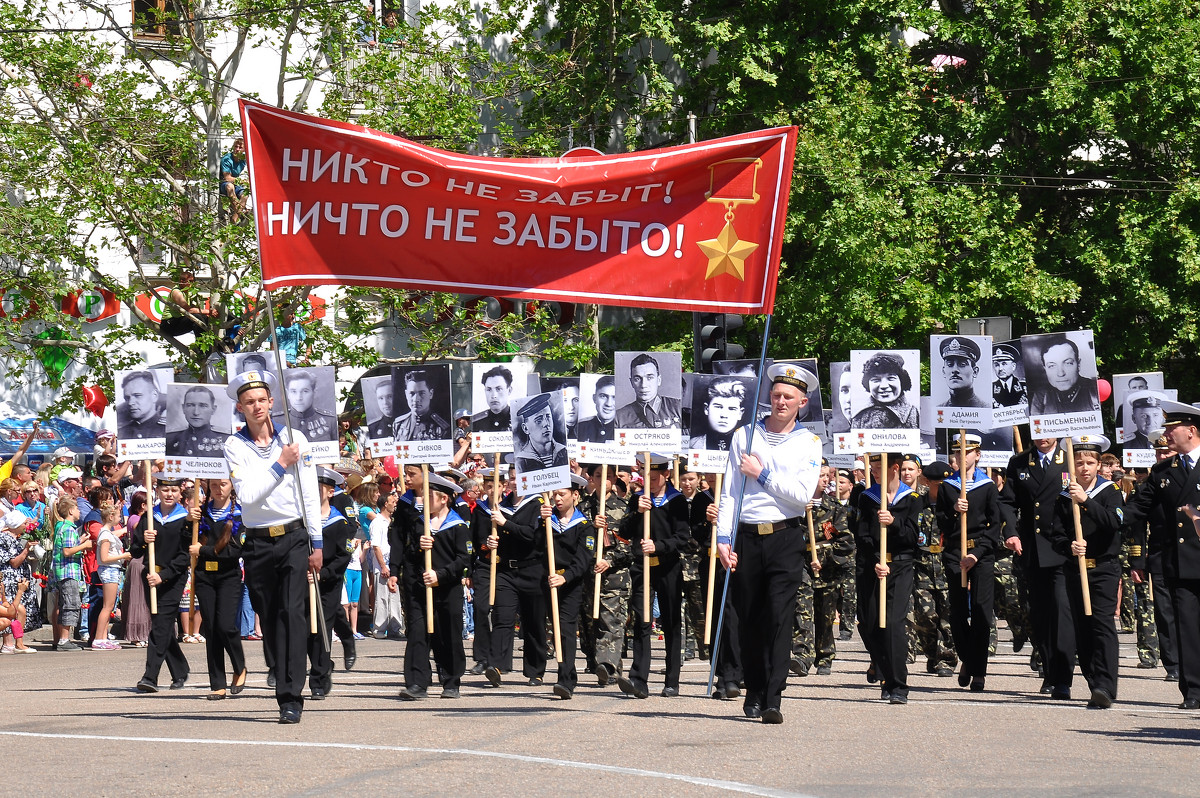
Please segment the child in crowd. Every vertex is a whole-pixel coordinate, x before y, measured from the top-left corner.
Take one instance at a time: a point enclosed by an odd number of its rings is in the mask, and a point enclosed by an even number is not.
[[[108,639],[108,627],[121,585],[125,564],[132,556],[125,548],[122,538],[123,530],[118,528],[121,512],[118,506],[111,504],[104,504],[100,510],[102,524],[99,540],[97,577],[103,589],[103,606],[98,617],[95,638],[92,646],[93,650],[117,650],[121,647],[116,643]]]
[[[18,582],[16,592],[12,601],[4,600],[3,591],[0,591],[0,636],[5,641],[0,648],[0,653],[36,653],[35,649],[30,648],[25,645],[23,624],[20,619],[23,614],[22,600],[29,587],[29,582],[23,579]],[[13,637],[13,642],[8,641],[9,634]]]
[[[58,599],[58,615],[53,625],[55,637],[54,650],[61,651],[79,650],[80,646],[70,641],[72,629],[79,624],[81,608],[81,593],[83,586],[83,552],[93,547],[91,540],[85,537],[82,541],[77,525],[80,515],[75,498],[71,496],[61,496],[55,502],[51,514],[54,530],[52,565],[55,589]]]

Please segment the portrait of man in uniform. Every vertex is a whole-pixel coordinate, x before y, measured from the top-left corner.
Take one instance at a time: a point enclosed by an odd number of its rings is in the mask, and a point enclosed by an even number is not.
[[[286,393],[292,426],[302,431],[310,442],[328,442],[337,440],[338,421],[334,411],[335,403],[332,367],[295,368],[285,370]],[[278,428],[284,424],[282,403],[277,402],[272,412],[274,422]]]
[[[1020,377],[1018,372],[1021,364],[1021,353],[1017,345],[1011,342],[994,343],[992,354],[992,361],[994,376],[992,396],[993,400],[993,407],[1013,407],[1028,402],[1025,382]]]
[[[1143,389],[1135,394],[1131,393],[1128,397],[1131,418],[1135,431],[1124,443],[1124,449],[1153,449],[1151,433],[1164,428],[1165,416],[1162,407],[1162,397]]]
[[[404,387],[404,396],[409,410],[394,420],[394,437],[397,442],[414,441],[451,440],[451,426],[449,422],[448,380],[435,377],[433,370],[425,367],[400,371],[400,379]]]
[[[610,443],[614,438],[616,407],[616,390],[614,378],[610,375],[600,375],[596,381],[591,400],[596,414],[577,423],[576,432],[578,440],[593,443]]]
[[[907,370],[904,358],[896,352],[883,351],[869,354],[863,365],[860,380],[862,388],[866,390],[868,403],[851,418],[851,429],[919,429],[919,407],[910,401],[909,396],[914,384],[913,376]]]
[[[567,438],[572,439],[577,438],[577,428],[580,412],[580,381],[578,377],[547,377],[541,379],[541,387],[543,391],[561,391],[563,402],[563,412]]]
[[[560,394],[542,393],[524,400],[516,412],[517,422],[513,430],[515,462],[518,473],[524,473],[568,465],[568,453],[566,445]],[[555,413],[555,405],[559,412]]]
[[[169,413],[166,437],[166,455],[171,456],[201,458],[224,458],[223,446],[231,431],[226,423],[213,426],[213,417],[229,420],[228,402],[218,402],[217,394],[206,385],[173,385],[168,387],[169,404],[176,406],[185,424],[180,428],[175,421],[175,413]],[[219,407],[226,407],[226,413],[216,416]]]
[[[1030,387],[1030,416],[1037,416],[1100,411],[1096,376],[1084,377],[1085,369],[1095,375],[1094,353],[1088,348],[1088,362],[1084,361],[1079,344],[1066,334],[1027,336],[1023,341],[1026,372]]]
[[[753,390],[753,384],[734,377],[713,377],[705,380],[698,386],[694,383],[693,405],[690,432],[695,433],[689,438],[688,449],[729,451],[734,431],[747,421],[747,397]],[[698,379],[707,375],[696,375]]]
[[[368,435],[369,439],[383,439],[391,437],[396,414],[395,410],[393,376],[389,373],[384,375],[363,378],[361,382],[367,419]]]
[[[617,410],[615,425],[617,429],[652,429],[681,427],[681,403],[679,399],[663,395],[664,377],[663,370],[658,359],[649,353],[642,352],[633,357],[628,366],[628,383],[632,388],[633,400]],[[675,383],[678,387],[680,374],[676,370]]]
[[[165,438],[165,421],[163,417],[165,406],[163,392],[153,371],[149,370],[127,372],[120,380],[120,397],[116,409],[118,438],[122,440]]]
[[[976,389],[976,382],[980,374],[980,363],[982,352],[979,343],[966,336],[949,336],[940,341],[938,351],[941,361],[939,374],[941,385],[934,388],[938,395],[944,394],[946,398],[938,403],[938,407],[957,408],[991,408],[991,402],[980,395]]]
[[[513,385],[513,372],[505,366],[495,366],[483,373],[481,381],[486,408],[474,414],[471,421],[472,430],[477,432],[488,431],[505,431],[511,429],[511,417],[509,403]]]

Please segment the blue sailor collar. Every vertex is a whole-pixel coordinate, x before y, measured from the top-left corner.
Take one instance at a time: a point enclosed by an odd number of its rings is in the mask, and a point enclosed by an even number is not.
[[[877,482],[873,484],[868,488],[863,492],[877,504],[882,506],[881,493],[881,484]],[[901,481],[898,486],[896,494],[890,503],[895,504],[909,494],[915,494],[915,491],[905,483]]]
[[[971,475],[971,481],[967,488],[967,492],[971,491],[989,484],[993,484],[991,480],[987,475],[985,471],[976,467]],[[945,483],[951,485],[957,489],[962,490],[961,479],[961,473],[956,471],[951,476],[944,480]]]
[[[188,512],[181,503],[177,503],[168,516],[163,517],[161,513],[161,504],[156,504],[154,508],[154,516],[156,523],[164,524],[184,518],[188,515]]]
[[[336,508],[330,505],[330,512],[328,516],[322,520],[323,529],[341,521],[346,521],[345,516]]]
[[[795,436],[803,434],[812,435],[812,433],[802,424],[797,421],[793,430],[785,435],[784,440],[788,440]],[[769,417],[769,413],[759,417],[755,424],[759,432],[767,432],[765,424],[765,420]]]
[[[441,532],[468,523],[453,509],[449,509],[445,518],[441,524],[437,529],[433,529],[431,524],[430,531],[430,537],[435,536]]]
[[[506,516],[510,516],[514,514],[528,503],[541,500],[542,494],[538,493],[534,493],[521,498],[520,502],[515,507],[508,503],[508,496],[500,504],[500,511]]]
[[[572,516],[567,522],[563,523],[557,514],[552,513],[551,518],[554,531],[558,533],[562,533],[580,524],[587,522],[587,517],[576,507]]]
[[[1096,481],[1092,488],[1086,491],[1089,498],[1093,498],[1097,495],[1104,489],[1113,484],[1110,480],[1108,480],[1101,476],[1097,475]],[[1065,488],[1060,493],[1061,496],[1069,498],[1069,489]]]
[[[410,489],[404,493],[398,499],[414,507],[418,506],[416,492]]]
[[[251,436],[249,432],[248,424],[237,431],[236,435],[242,438],[252,445],[257,447],[258,445]],[[283,441],[281,440],[282,430],[275,427],[272,421],[272,443],[278,440],[282,446]]]
[[[241,509],[239,504],[235,501],[231,501],[226,507],[220,508],[212,508],[211,501],[204,504],[204,512],[214,521],[218,522],[227,520],[232,517],[241,515]]]
[[[661,507],[677,496],[683,495],[669,483],[665,487],[664,494],[660,497],[651,496],[652,506],[656,508]]]

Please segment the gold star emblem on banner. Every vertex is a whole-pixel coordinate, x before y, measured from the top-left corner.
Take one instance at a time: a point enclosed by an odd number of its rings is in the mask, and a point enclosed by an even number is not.
[[[698,242],[696,243],[709,259],[705,280],[711,279],[716,276],[727,274],[744,281],[745,260],[758,248],[759,244],[739,239],[731,222],[727,220],[725,226],[716,238]]]

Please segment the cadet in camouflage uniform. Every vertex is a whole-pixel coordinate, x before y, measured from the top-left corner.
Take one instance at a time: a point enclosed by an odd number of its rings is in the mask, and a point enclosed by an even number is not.
[[[821,495],[821,501],[809,506],[812,513],[816,543],[816,560],[820,567],[813,581],[813,614],[815,649],[815,663],[818,675],[829,675],[836,652],[834,633],[839,586],[848,572],[853,579],[855,546],[853,535],[849,527],[847,510],[834,495],[825,493],[827,487],[837,476],[836,470],[827,465],[822,467],[815,495]]]
[[[797,599],[794,618],[790,669],[793,674],[803,677],[807,676],[814,661],[814,645],[815,641],[813,576],[811,570],[811,563],[806,563],[801,576],[801,582],[797,592]],[[804,534],[808,535],[805,528]]]
[[[601,687],[606,686],[622,674],[622,656],[626,626],[629,615],[628,601],[632,587],[630,569],[634,555],[630,542],[619,538],[606,528],[618,529],[627,509],[627,502],[612,492],[607,495],[604,514],[597,514],[599,491],[587,496],[585,514],[590,514],[598,534],[605,534],[603,558],[599,566],[601,574],[600,599],[600,617],[595,619],[591,618],[594,601],[595,576],[586,576],[584,616],[580,629],[586,643],[589,661],[596,660],[592,669]],[[592,466],[593,481],[599,489],[599,466]],[[587,541],[594,560],[596,540]]]
[[[995,594],[994,603],[995,615],[991,627],[989,652],[994,655],[996,646],[996,619],[1004,618],[1011,633],[1014,653],[1020,653],[1029,637],[1030,623],[1028,615],[1029,611],[1025,592],[1021,588],[1016,572],[1015,558],[1011,550],[1002,547],[996,554],[995,571]],[[1001,512],[1002,522],[1001,541],[1017,534],[1017,519],[1013,509],[1016,505],[1015,496],[1006,481],[1006,468],[992,468],[990,473],[1001,495]]]
[[[957,664],[949,621],[949,605],[948,588],[941,558],[941,536],[933,506],[941,481],[953,473],[945,462],[933,462],[920,471],[924,483],[921,487],[925,504],[918,518],[918,554],[914,561],[914,584],[910,620],[910,651],[925,654],[927,672],[943,677],[951,677]],[[907,470],[902,467],[902,478]]]
[[[684,469],[680,476],[680,489],[688,503],[691,537],[687,546],[681,553],[682,572],[684,596],[685,644],[685,661],[698,655],[703,661],[709,658],[703,641],[704,617],[706,594],[705,570],[702,563],[711,541],[711,525],[706,519],[706,510],[712,499],[709,494],[700,490],[700,473]]]
[[[852,533],[849,537],[850,546],[849,566],[841,575],[836,587],[836,603],[839,616],[840,640],[850,640],[857,617],[856,584],[854,569],[856,542]],[[847,512],[846,524],[851,530],[854,525],[854,516],[857,511],[850,499],[855,484],[853,472],[847,469],[838,469],[836,473],[836,500]]]
[[[1119,558],[1122,569],[1122,626],[1124,626],[1125,605],[1128,600],[1133,606],[1131,611],[1135,620],[1137,637],[1136,644],[1140,669],[1152,669],[1158,666],[1160,655],[1160,647],[1150,580],[1144,579],[1140,582],[1134,582],[1130,575],[1130,556],[1141,557],[1143,549],[1139,541],[1134,540],[1131,528],[1122,527],[1123,538]]]

